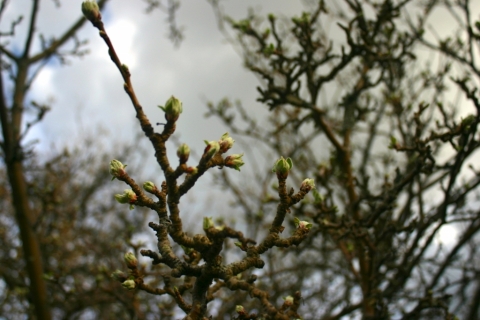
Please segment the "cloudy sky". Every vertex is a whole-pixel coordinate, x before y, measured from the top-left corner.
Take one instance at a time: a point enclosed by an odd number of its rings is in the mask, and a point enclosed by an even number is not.
[[[224,97],[241,100],[247,108],[255,109],[257,79],[242,68],[242,60],[218,29],[213,10],[206,0],[182,0],[177,18],[178,24],[185,28],[185,39],[177,49],[167,38],[166,14],[158,10],[145,14],[146,3],[141,0],[110,0],[103,13],[107,31],[112,39],[121,60],[130,67],[133,83],[139,98],[152,122],[163,121],[163,113],[156,107],[173,94],[184,102],[184,111],[178,125],[181,140],[201,152],[204,139],[211,140],[219,138],[226,130],[218,121],[204,118],[206,100],[217,101]],[[97,30],[87,23],[78,34],[79,39],[89,41],[87,47],[90,53],[82,58],[70,58],[69,66],[60,66],[57,60],[51,61],[41,72],[35,82],[30,97],[40,102],[52,102],[52,110],[41,124],[32,131],[31,136],[41,139],[40,148],[48,148],[53,143],[61,145],[71,142],[72,138],[101,125],[116,137],[127,139],[136,133],[134,110],[123,90],[121,77],[109,58],[104,44],[98,35]],[[60,36],[81,14],[81,0],[59,0],[61,7],[56,9],[54,0],[43,0],[41,4],[37,30],[47,38]],[[291,16],[301,14],[305,1],[295,0],[225,0],[221,1],[227,14],[238,19],[246,16],[249,7],[261,14],[273,13]],[[16,0],[11,1],[1,20],[0,27],[2,31],[8,30],[11,22],[20,15],[28,16],[32,0]],[[25,18],[17,31],[17,35],[11,42],[10,47],[18,50],[23,40],[27,23]],[[441,34],[451,28],[441,11],[437,16],[442,23],[435,26],[437,33]]]
[[[226,41],[218,29],[213,11],[207,1],[183,0],[178,15],[178,24],[184,27],[185,39],[177,49],[167,38],[166,14],[158,10],[145,14],[146,3],[141,0],[110,0],[103,12],[104,22],[120,58],[131,70],[133,83],[141,102],[152,122],[163,121],[163,114],[157,107],[173,94],[184,102],[184,112],[178,124],[181,139],[194,148],[204,149],[203,139],[211,140],[219,138],[226,130],[218,123],[204,118],[206,100],[217,101],[224,97],[241,98],[246,105],[255,104],[257,79],[242,68],[242,59]],[[42,70],[35,82],[30,97],[40,102],[52,102],[52,110],[41,124],[31,134],[41,140],[40,147],[49,147],[52,141],[61,146],[86,129],[100,125],[112,132],[117,137],[129,137],[136,133],[134,111],[123,89],[121,77],[108,56],[106,47],[98,35],[98,31],[88,23],[78,32],[79,39],[88,40],[89,54],[82,58],[70,58],[69,66],[60,66],[57,60],[53,61]],[[41,6],[37,30],[47,37],[57,37],[81,15],[80,1],[61,1],[61,8],[56,8],[53,1],[43,0]],[[230,15],[240,18],[246,16],[248,6],[253,7],[261,13],[301,13],[302,6],[300,1],[282,0],[256,1],[225,1],[225,9]],[[31,5],[30,0],[16,0],[11,3],[2,18],[0,28],[8,31],[11,21],[21,14],[27,16]],[[26,20],[18,27],[17,36],[12,42],[13,47],[20,48]]]

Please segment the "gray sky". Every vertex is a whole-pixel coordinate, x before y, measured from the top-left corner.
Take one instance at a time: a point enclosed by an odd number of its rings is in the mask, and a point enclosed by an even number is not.
[[[202,117],[206,110],[205,99],[217,102],[224,97],[241,100],[247,108],[261,107],[256,104],[258,79],[242,67],[242,60],[218,29],[212,9],[206,0],[183,0],[178,15],[178,24],[185,27],[185,39],[178,49],[166,38],[167,31],[166,14],[158,10],[145,15],[146,4],[140,0],[110,0],[103,14],[107,31],[112,39],[121,60],[130,67],[133,83],[141,102],[152,122],[163,121],[163,113],[156,106],[165,102],[172,94],[184,102],[184,111],[177,125],[182,140],[201,153],[204,146],[202,140],[218,139],[226,130],[218,121]],[[52,109],[43,122],[32,130],[31,137],[37,137],[41,140],[40,148],[49,147],[53,141],[58,145],[68,144],[76,136],[101,125],[120,138],[134,136],[139,129],[135,125],[134,111],[123,89],[121,77],[108,56],[106,47],[95,28],[88,22],[79,33],[79,38],[88,40],[90,53],[82,58],[71,58],[69,66],[60,66],[56,60],[44,68],[35,82],[30,97],[42,102],[53,101]],[[60,0],[62,8],[55,8],[54,1],[43,0],[38,22],[38,30],[48,38],[59,35],[81,15],[80,0]],[[256,12],[264,15],[268,13],[283,14],[290,16],[301,14],[304,2],[299,0],[224,0],[225,13],[237,18],[246,17],[248,7],[253,7]],[[16,0],[11,2],[0,24],[1,30],[8,30],[11,22],[20,14],[27,16],[31,5],[31,0]],[[439,24],[434,25],[436,32],[440,34],[450,31],[451,27],[444,13],[438,12]],[[18,47],[15,41],[23,39],[26,23],[25,18],[12,45]],[[479,10],[472,17],[478,17]]]
[[[242,59],[224,39],[217,27],[213,12],[207,1],[191,0],[182,0],[182,5],[178,13],[178,24],[185,27],[185,40],[178,49],[167,39],[166,14],[158,10],[145,15],[146,4],[140,0],[110,0],[103,14],[107,31],[112,39],[120,59],[130,67],[133,83],[140,100],[152,122],[163,121],[163,113],[156,105],[161,105],[173,94],[184,102],[184,111],[177,126],[181,139],[200,152],[204,149],[203,139],[212,140],[218,138],[227,130],[215,121],[204,119],[205,99],[217,101],[224,97],[242,99],[246,105],[255,104],[257,79],[242,68]],[[42,102],[53,101],[52,110],[41,124],[36,126],[30,135],[41,140],[40,148],[49,147],[53,141],[57,145],[69,144],[72,138],[100,124],[118,137],[126,137],[135,135],[134,111],[124,90],[121,77],[108,56],[106,47],[95,28],[88,22],[79,33],[79,39],[88,39],[89,54],[82,58],[70,58],[70,65],[61,67],[55,60],[42,70],[35,82],[30,97]],[[57,36],[81,15],[80,0],[70,1],[63,0],[59,9],[55,8],[53,1],[42,1],[38,28],[46,37]],[[284,0],[261,1],[262,5],[255,5],[258,1],[225,1],[226,12],[237,18],[246,16],[248,6],[255,6],[256,10],[265,13],[271,12],[300,13],[302,8],[300,1]],[[17,0],[12,2],[2,20],[1,30],[8,29],[11,21],[20,14],[27,16],[26,8],[30,9],[31,0]],[[18,35],[22,35],[24,30],[20,28]],[[20,27],[27,26],[25,20]]]

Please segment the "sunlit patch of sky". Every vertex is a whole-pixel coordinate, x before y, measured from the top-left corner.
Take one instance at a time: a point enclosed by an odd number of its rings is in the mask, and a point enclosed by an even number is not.
[[[441,228],[438,232],[436,237],[435,238],[435,243],[445,245],[449,247],[457,243],[459,234],[459,229],[455,226],[449,225],[445,225],[441,227]]]
[[[118,55],[122,56],[122,62],[126,64],[131,71],[135,68],[137,61],[137,52],[133,44],[137,31],[136,25],[130,20],[122,18],[123,19],[114,20],[110,23],[106,24],[106,28],[108,29],[108,34],[114,44],[115,42],[115,49]]]

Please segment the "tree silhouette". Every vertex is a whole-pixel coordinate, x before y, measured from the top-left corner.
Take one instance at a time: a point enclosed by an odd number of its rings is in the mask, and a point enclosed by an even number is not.
[[[275,196],[271,194],[272,175],[256,175],[252,186],[241,188],[224,169],[221,175],[226,186],[232,191],[252,230],[250,239],[225,225],[215,227],[209,217],[204,220],[205,235],[188,236],[184,231],[178,205],[182,197],[209,168],[228,166],[228,158],[221,146],[226,138],[208,142],[201,160],[195,167],[187,166],[188,153],[177,152],[181,164],[171,168],[165,146],[182,111],[181,101],[173,97],[166,104],[178,106],[164,109],[167,121],[162,133],[156,133],[145,115],[132,87],[128,67],[122,64],[94,7],[90,19],[108,46],[111,58],[120,72],[142,128],[156,152],[157,161],[166,178],[161,187],[145,187],[146,191],[157,196],[157,202],[146,195],[119,163],[112,162],[112,175],[132,187],[122,196],[122,202],[148,207],[158,213],[158,222],[148,224],[157,233],[158,251],[142,250],[141,254],[171,269],[169,276],[180,279],[180,285],[171,289],[169,279],[161,289],[146,285],[132,255],[125,255],[129,274],[119,279],[125,288],[172,296],[189,319],[208,318],[207,304],[217,299],[222,302],[210,311],[220,318],[227,318],[235,309],[238,319],[288,319],[303,316],[309,319],[338,319],[343,318],[384,319],[455,318],[455,313],[474,320],[478,315],[475,291],[478,287],[475,247],[480,224],[477,209],[479,176],[472,159],[479,145],[477,130],[480,106],[475,86],[478,81],[476,63],[480,26],[471,22],[470,2],[353,1],[345,0],[341,6],[321,1],[311,3],[311,10],[289,21],[270,14],[265,21],[253,13],[241,21],[227,20],[236,31],[247,68],[260,78],[259,99],[272,112],[267,124],[258,122],[255,113],[227,100],[209,106],[209,114],[220,117],[233,133],[262,142],[265,148],[282,157],[273,165],[276,176]],[[446,7],[460,21],[457,39],[431,40],[426,31],[429,17],[440,6]],[[459,119],[456,106],[448,101],[447,92],[453,84],[464,94],[468,115]],[[461,230],[451,246],[440,245],[434,241],[446,226]],[[336,22],[343,34],[343,43],[330,39],[324,24],[328,17]],[[222,262],[222,250],[232,250],[226,238],[234,238],[240,250],[236,262]],[[441,58],[437,70],[417,54],[427,47]],[[173,251],[169,237],[189,254],[182,258]],[[300,191],[287,188],[287,176]],[[422,14],[413,18],[410,13],[413,8]],[[304,196],[313,189],[314,200]],[[212,2],[220,14],[219,2]],[[302,291],[305,306],[301,312]],[[254,268],[264,270],[253,275]],[[185,299],[189,291],[192,299]]]

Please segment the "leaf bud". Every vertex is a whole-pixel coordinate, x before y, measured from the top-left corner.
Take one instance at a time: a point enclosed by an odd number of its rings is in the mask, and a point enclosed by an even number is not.
[[[311,229],[313,225],[307,221],[300,221],[296,216],[294,219],[294,223],[297,228],[300,229],[310,230]]]
[[[242,159],[243,155],[244,154],[232,154],[234,155],[227,156],[225,159],[225,166],[231,168],[236,169],[234,170],[240,171],[240,167],[244,165],[244,163]]]
[[[127,273],[126,275],[123,271],[116,269],[111,275],[111,277],[118,281],[122,282],[123,283],[126,279],[127,281]]]
[[[313,179],[308,179],[308,178],[304,180],[301,185],[300,188],[301,191],[308,192],[314,188],[315,188],[315,184]]]
[[[143,185],[143,189],[148,192],[153,194],[154,193],[157,191],[157,187],[156,186],[153,182],[149,181],[145,181]]]
[[[216,141],[208,141],[204,140],[204,141],[206,144],[207,145],[204,151],[203,157],[208,161],[209,160],[220,150],[220,146],[218,142]]]
[[[165,117],[167,121],[176,121],[183,110],[182,102],[178,99],[173,96],[171,96],[166,102],[164,108],[163,106],[159,106],[165,113]]]
[[[137,197],[133,190],[129,189],[126,189],[123,194],[117,194],[116,193],[115,198],[119,203],[123,204],[127,204],[127,203],[131,205],[130,208],[131,209],[133,208],[133,204],[136,202],[137,198]]]
[[[213,218],[211,217],[204,217],[203,220],[203,228],[204,230],[208,230],[209,228],[214,227],[214,225]]]
[[[131,252],[129,252],[124,255],[124,260],[126,264],[129,269],[134,269],[137,267],[138,261],[134,254]]]
[[[287,306],[292,306],[294,302],[294,298],[292,296],[288,296],[283,298],[284,300],[284,304]]]
[[[196,167],[189,167],[186,169],[186,173],[189,174],[194,175],[198,172],[198,168]]]
[[[114,178],[119,178],[126,174],[126,173],[125,169],[127,165],[123,165],[120,161],[113,159],[110,163],[110,173],[112,176],[112,180],[116,179]]]
[[[246,315],[246,311],[244,307],[241,305],[236,305],[235,310],[239,315]]]
[[[234,141],[232,137],[229,136],[228,132],[224,133],[219,141],[220,149],[220,153],[224,153],[228,151],[233,145]]]
[[[276,173],[278,178],[281,179],[286,179],[288,176],[290,170],[293,166],[293,162],[292,162],[291,158],[284,159],[282,156],[279,160],[277,160],[273,168],[272,167],[272,172]]]
[[[122,285],[125,289],[130,290],[131,290],[135,289],[136,285],[135,281],[133,280],[127,280],[123,282]]]
[[[101,20],[101,16],[99,7],[96,1],[91,1],[87,0],[87,1],[82,2],[81,8],[82,12],[87,19],[93,23],[97,22]]]
[[[177,150],[177,155],[180,161],[180,163],[186,163],[188,160],[190,153],[190,149],[188,145],[184,143],[182,145],[181,144]]]

